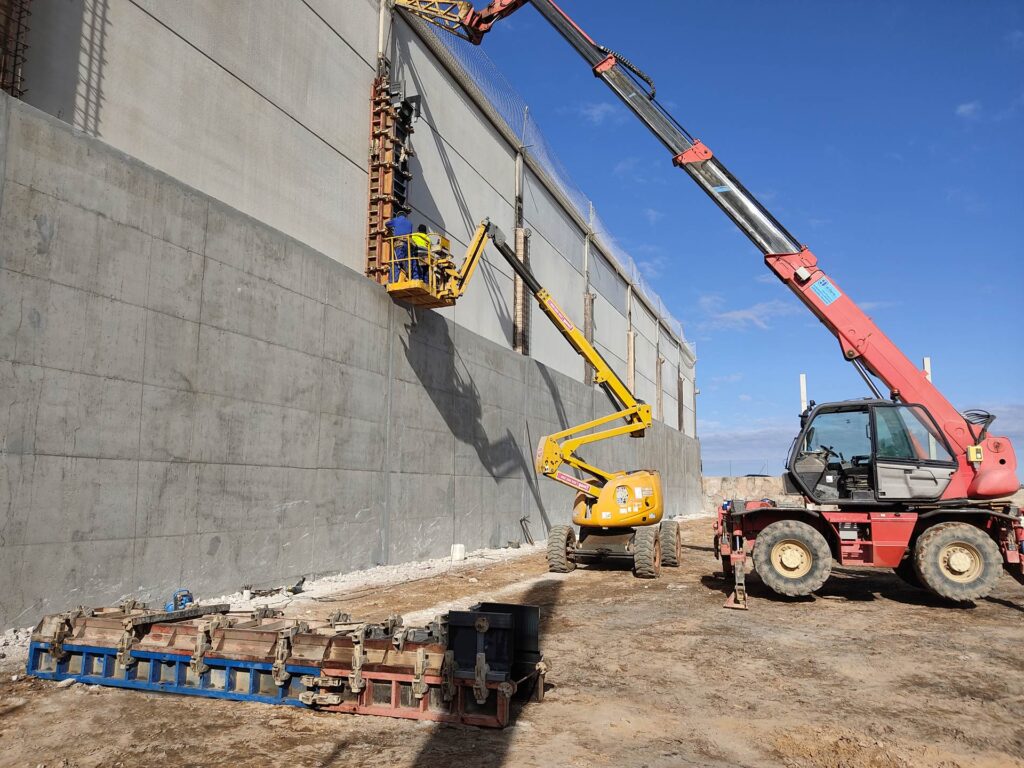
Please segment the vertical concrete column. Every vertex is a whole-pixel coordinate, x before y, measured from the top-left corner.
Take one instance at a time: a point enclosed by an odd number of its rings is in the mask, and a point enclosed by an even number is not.
[[[627,287],[627,348],[626,352],[627,358],[627,385],[630,390],[635,392],[635,332],[633,328],[632,318],[633,306],[633,287],[631,283]]]
[[[665,421],[664,406],[663,379],[663,367],[665,360],[660,351],[660,339],[656,351],[656,367],[655,371],[656,387],[656,418],[663,422]]]
[[[522,280],[517,274],[514,278],[513,316],[513,349],[523,355],[530,355],[530,317],[531,301]],[[522,263],[529,265],[529,246],[530,232],[524,225],[523,189],[524,185],[524,159],[521,147],[516,153],[515,164],[515,251],[517,259]]]

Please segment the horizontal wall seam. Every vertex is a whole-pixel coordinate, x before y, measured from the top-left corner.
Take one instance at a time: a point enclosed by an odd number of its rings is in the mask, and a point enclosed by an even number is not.
[[[366,172],[358,163],[324,137],[315,131],[234,72],[197,46],[171,27],[142,7],[134,0],[129,0],[130,4],[181,40],[202,56],[229,75],[302,128],[337,154],[349,161],[352,165]]]

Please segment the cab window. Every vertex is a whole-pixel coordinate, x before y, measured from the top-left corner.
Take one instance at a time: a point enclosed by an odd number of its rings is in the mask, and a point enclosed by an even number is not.
[[[946,447],[945,442],[929,417],[920,406],[895,405],[874,408],[877,454],[878,459],[889,459],[915,461],[933,461],[952,462],[953,458]]]
[[[808,432],[804,450],[808,452],[813,452],[825,447],[835,452],[841,460],[849,461],[855,456],[863,456],[867,457],[871,455],[871,445],[867,412],[863,410],[823,413],[815,417],[811,428]]]

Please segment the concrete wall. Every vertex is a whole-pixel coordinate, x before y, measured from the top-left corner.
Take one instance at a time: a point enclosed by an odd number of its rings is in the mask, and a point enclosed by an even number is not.
[[[361,272],[364,268],[369,93],[377,62],[379,0],[312,0],[302,3],[189,0],[35,0],[25,75],[28,102]],[[385,37],[395,80],[422,99],[423,110],[413,140],[411,200],[416,220],[448,234],[459,252],[480,219],[490,217],[511,235],[514,209],[516,145],[457,82],[411,26],[398,19]],[[626,299],[626,284],[592,243],[586,244],[586,227],[554,196],[544,180],[528,168],[522,185],[526,224],[532,231],[533,268],[573,318],[582,321],[585,292],[595,293],[595,342],[624,378],[627,371],[627,337],[631,317],[636,337],[635,377],[637,396],[656,404],[658,359],[663,357],[661,418],[672,427],[693,423],[693,369],[672,364],[681,342],[660,331],[653,315],[636,296]],[[501,257],[488,254],[468,293],[443,316],[511,349],[513,276]],[[584,366],[565,351],[563,339],[542,318],[531,324],[531,353],[537,360],[582,381]],[[687,378],[685,403],[678,403],[679,374]]]
[[[180,585],[207,595],[314,574],[447,554],[455,541],[472,548],[521,539],[520,518],[526,516],[535,537],[568,516],[571,492],[531,472],[532,449],[540,435],[608,411],[601,392],[431,312],[414,313],[393,303],[360,273],[19,102],[2,97],[0,109],[0,627],[29,624],[43,613],[130,596],[158,600]],[[610,465],[655,467],[663,471],[670,514],[700,509],[698,443],[659,423],[645,439],[602,444],[587,458]]]

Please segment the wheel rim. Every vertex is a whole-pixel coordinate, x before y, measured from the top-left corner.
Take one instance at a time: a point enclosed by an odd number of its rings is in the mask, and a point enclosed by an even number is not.
[[[770,558],[773,568],[781,575],[790,579],[799,579],[809,573],[813,565],[813,556],[806,543],[793,539],[786,539],[775,544],[771,551]]]
[[[958,541],[946,545],[939,553],[939,565],[944,576],[955,582],[964,584],[971,583],[979,577],[983,569],[983,559],[979,551],[972,545],[966,542]]]

